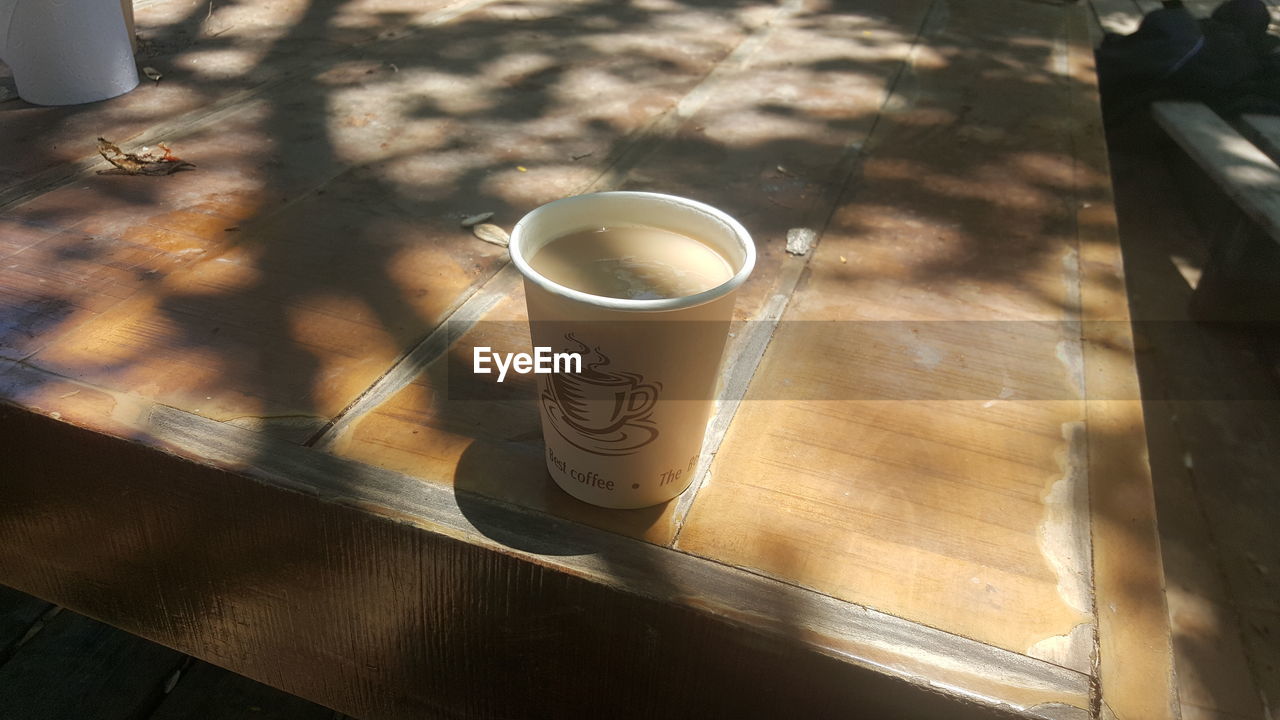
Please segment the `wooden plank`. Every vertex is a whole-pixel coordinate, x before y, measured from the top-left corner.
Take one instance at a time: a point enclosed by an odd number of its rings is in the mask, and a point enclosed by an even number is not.
[[[1207,525],[1187,462],[1189,454],[1175,427],[1179,415],[1190,408],[1162,400],[1144,404],[1165,574],[1179,698],[1185,718],[1187,705],[1248,717],[1262,718],[1258,695],[1240,639],[1244,636],[1225,586],[1213,536]],[[1154,377],[1152,372],[1142,372],[1142,380],[1149,394],[1162,393],[1167,387],[1163,378]]]
[[[797,711],[808,717],[846,717],[851,706],[885,717],[1083,717],[1066,709],[1088,707],[1088,676],[664,548],[459,494],[436,484],[343,460],[256,433],[161,409],[148,422],[166,454],[19,411],[4,410],[0,422],[18,449],[5,501],[25,511],[0,518],[0,563],[8,583],[58,599],[243,674],[361,718],[406,718],[449,709],[509,715],[533,704],[570,717],[612,702],[626,718],[679,713],[714,716]],[[54,509],[88,504],[100,509],[89,533],[66,533]],[[257,481],[183,460],[174,453],[252,472]],[[493,694],[492,673],[504,672],[504,693]],[[48,452],[44,441],[75,452]],[[167,612],[155,617],[156,598]]]
[[[1066,58],[1064,9],[1011,1],[994,7],[952,3],[925,22],[937,35],[923,40],[868,144],[869,151],[845,205],[838,209],[773,342],[679,537],[676,548],[760,572],[1019,653],[1036,655],[1085,672],[1091,668],[1092,630],[1081,395],[1077,375],[1073,219],[1058,198],[1076,193],[1071,129],[1054,121],[1070,104],[1056,74]],[[945,64],[931,64],[933,45],[985,48]],[[938,110],[939,97],[966,97],[963,118]],[[1030,52],[1016,38],[1031,27],[1049,42]],[[988,65],[993,52],[1020,69],[1007,75]],[[989,88],[978,94],[965,89],[979,78]],[[1020,98],[1015,107],[994,100],[1011,94]],[[939,122],[959,124],[946,133],[936,132]]]
[[[51,604],[4,586],[0,586],[0,665],[7,661],[19,645],[27,640],[36,632],[43,628],[40,625],[42,617],[53,608]]]
[[[692,25],[681,34],[651,26],[648,13],[624,13],[609,36],[635,53],[609,53],[576,31],[590,20],[568,6],[543,18],[486,6],[446,26],[438,17],[408,37],[382,40],[378,62],[333,63],[362,83],[330,104],[325,84],[295,83],[186,134],[183,145],[195,157],[219,158],[194,172],[166,177],[160,187],[121,184],[135,179],[97,175],[23,203],[10,214],[30,223],[76,225],[76,231],[100,240],[98,253],[72,258],[76,273],[65,283],[53,283],[68,271],[56,252],[24,252],[31,264],[0,268],[0,287],[16,288],[0,304],[19,321],[0,327],[0,339],[16,346],[6,356],[218,419],[285,434],[302,443],[355,400],[506,262],[504,250],[480,242],[457,226],[458,215],[493,210],[508,224],[530,206],[585,187],[606,172],[637,134],[674,105],[744,38],[752,23],[703,17],[714,31],[697,37]],[[505,97],[503,112],[459,109],[456,73],[473,71],[468,92]],[[519,67],[471,68],[470,54],[485,43],[512,56]],[[571,45],[555,62],[529,59],[547,35]],[[645,81],[597,87],[613,71],[645,75]],[[424,52],[463,56],[446,70],[423,58]],[[428,96],[440,112],[420,113],[403,99]],[[91,279],[111,277],[111,292],[101,292]],[[270,147],[268,157],[243,153],[244,147]],[[131,253],[155,255],[149,264],[133,263]],[[507,31],[519,42],[498,48]]]
[[[1087,398],[1089,502],[1097,631],[1097,678],[1100,684],[1100,717],[1121,720],[1156,719],[1177,720],[1179,713],[1162,563],[1139,382],[1135,366],[1134,343],[1122,253],[1110,180],[1111,176],[1096,90],[1093,55],[1084,44],[1087,33],[1078,21],[1072,24],[1071,76],[1077,80],[1071,105],[1076,126],[1075,145],[1080,148],[1077,168],[1076,223],[1079,232],[1080,304],[1084,347],[1083,376]]]
[[[513,265],[506,264],[494,276],[471,294],[429,335],[413,348],[327,426],[321,429],[311,445],[325,449],[329,448],[366,414],[409,385],[415,378],[444,357],[458,338],[472,329],[476,323],[504,299],[519,291],[520,276]]]
[[[84,107],[70,118],[60,109],[27,105],[7,114],[0,168],[16,180],[0,186],[0,209],[6,209],[50,190],[87,177],[96,170],[108,167],[96,152],[94,138],[103,136],[129,147],[154,146],[156,142],[173,141],[198,130],[217,129],[227,118],[252,106],[256,100],[309,78],[317,64],[339,64],[357,56],[386,31],[385,23],[351,8],[348,29],[335,33],[323,11],[303,13],[295,2],[251,9],[228,8],[175,3],[138,14],[138,27],[146,40],[139,61],[163,69],[164,82],[150,84],[144,77],[139,89],[104,103]],[[399,20],[401,36],[430,29],[492,0],[451,3],[438,1],[413,5]],[[209,57],[210,42],[218,47],[219,56]],[[262,71],[269,64],[273,72]]]
[[[90,716],[97,720],[132,720],[149,712],[162,696],[165,681],[184,660],[179,653],[133,636],[75,613],[61,612],[8,662],[0,667],[0,718],[7,720],[49,720]]]
[[[217,132],[192,137],[210,155],[234,159],[201,179],[253,197],[235,212],[238,235],[219,257],[131,289],[131,294],[20,363],[7,364],[0,385],[68,424],[23,415],[5,419],[30,437],[20,482],[2,490],[33,510],[0,520],[5,570],[22,584],[367,718],[512,714],[550,697],[566,713],[619,705],[639,716],[804,714],[847,717],[850,706],[881,717],[1087,717],[1090,699],[1089,538],[1081,509],[1079,290],[1070,278],[1075,221],[1061,198],[1073,198],[1081,174],[1105,184],[1105,172],[1064,161],[1081,138],[1063,118],[1070,59],[1056,24],[1050,48],[1026,42],[1026,31],[1063,9],[1021,2],[978,20],[977,3],[866,3],[866,15],[808,8],[772,29],[750,54],[750,72],[719,74],[716,91],[681,110],[681,96],[751,30],[775,15],[745,11],[728,19],[700,13],[672,24],[642,8],[625,11],[626,27],[597,52],[590,30],[596,13],[521,18],[518,28],[578,43],[559,67],[524,65],[547,40],[494,30],[524,8],[495,6],[481,21],[380,47],[400,70],[373,63],[328,68],[333,93],[290,87],[283,97],[233,113]],[[1012,588],[1013,623],[995,629],[993,609],[976,622],[939,610],[951,585],[929,586],[890,609],[910,619],[795,586],[809,570],[804,554],[750,553],[738,568],[547,517],[557,511],[495,489],[458,487],[466,470],[496,485],[510,477],[547,486],[526,414],[439,410],[427,376],[366,414],[365,449],[381,470],[297,447],[232,423],[263,429],[280,413],[302,417],[279,420],[294,441],[343,408],[463,302],[502,254],[468,247],[450,213],[477,198],[515,217],[520,210],[610,176],[612,167],[626,188],[656,185],[716,203],[750,224],[762,245],[761,273],[743,292],[739,321],[774,317],[806,264],[781,248],[786,228],[822,228],[848,172],[870,153],[860,214],[842,213],[795,312],[826,320],[944,320],[932,373],[883,363],[868,368],[885,386],[934,388],[935,376],[946,410],[914,397],[890,412],[886,459],[919,450],[925,513],[946,519],[944,504],[979,518],[971,545],[936,532],[915,532],[924,568],[977,569],[986,550],[997,590]],[[97,198],[84,234],[121,237],[137,208],[110,210],[116,186],[94,178],[22,205],[26,222],[79,215]],[[724,495],[724,484],[752,479],[715,470],[695,499],[679,545],[738,524],[699,524],[707,490]],[[955,90],[980,80],[1028,97],[1035,110],[993,109]],[[986,320],[1049,323],[1002,359]],[[145,232],[145,247],[226,230],[199,216]],[[954,398],[983,388],[983,371],[1006,366],[1031,403],[1004,397]],[[292,133],[291,162],[255,170],[254,142]],[[448,75],[471,71],[465,54],[492,44],[521,62],[489,64],[460,85]],[[730,430],[720,457],[738,460],[779,439]],[[894,497],[870,512],[892,540],[913,503]],[[847,358],[893,359],[882,342],[859,356],[857,326],[828,338]],[[73,423],[137,438],[219,470],[89,434]],[[876,424],[889,402],[842,412],[835,425]],[[215,198],[175,193],[163,201],[197,213]],[[431,450],[414,466],[409,435],[429,427]],[[810,516],[851,523],[835,494]],[[100,546],[67,535],[61,522],[97,526]],[[148,409],[154,400],[197,411],[212,401],[217,422],[163,407]],[[827,456],[847,455],[849,440],[828,428]],[[803,325],[788,330],[790,354],[803,354]],[[934,363],[931,349],[912,339],[913,362]],[[617,531],[637,534],[656,522],[651,514]],[[427,76],[430,102],[406,107]],[[516,294],[492,308],[498,318],[520,304]],[[644,128],[675,129],[650,147]],[[830,384],[841,392],[862,392],[842,375]],[[912,49],[921,25],[937,42]],[[502,697],[489,697],[496,673],[507,682]],[[385,471],[386,457],[408,464],[404,474]],[[999,59],[975,40],[997,38]],[[939,431],[921,442],[910,425]],[[1023,65],[1012,80],[1004,53]],[[964,495],[967,480],[988,506]],[[617,646],[653,649],[619,657]]]
[[[181,673],[175,685],[147,720],[186,720],[192,718],[203,720],[240,720],[247,717],[256,720],[336,720],[334,711],[284,693],[217,667],[197,661]]]
[[[1274,508],[1280,507],[1280,492],[1270,481],[1276,457],[1280,457],[1280,395],[1266,369],[1260,365],[1246,338],[1184,322],[1152,323],[1147,331],[1157,352],[1152,364],[1163,384],[1179,442],[1185,450],[1182,458],[1209,528],[1216,559],[1225,576],[1231,597],[1210,597],[1272,612],[1280,612],[1280,581],[1268,569],[1280,565],[1280,549],[1273,543],[1258,541],[1271,535]]]
[[[153,278],[166,270],[187,265],[187,259],[181,255],[181,244],[195,244],[200,240],[189,235],[172,234],[167,229],[154,228],[156,234],[165,234],[168,247],[147,247],[110,237],[103,237],[75,231],[46,231],[40,239],[6,258],[0,274],[0,358],[19,360],[29,357],[71,330],[97,317],[148,286]],[[33,226],[13,223],[25,229]],[[217,217],[207,216],[209,220],[218,221]]]
[[[1153,105],[1153,115],[1163,128],[1205,171],[1246,214],[1276,241],[1280,244],[1280,168],[1264,153],[1243,137],[1207,107],[1198,103],[1164,101]]]

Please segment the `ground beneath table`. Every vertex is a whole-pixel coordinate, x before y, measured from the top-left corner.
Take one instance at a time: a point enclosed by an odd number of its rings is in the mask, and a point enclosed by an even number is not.
[[[6,587],[0,586],[0,720],[52,720],[56,718],[80,718],[84,720],[227,720],[252,717],[257,720],[344,720],[347,716],[322,707]]]

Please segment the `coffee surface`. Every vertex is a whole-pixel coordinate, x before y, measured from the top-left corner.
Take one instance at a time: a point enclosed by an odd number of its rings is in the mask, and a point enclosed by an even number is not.
[[[538,251],[528,262],[534,270],[557,284],[590,294],[610,298],[646,300],[688,296],[711,289],[729,280],[734,275],[730,263],[711,247],[693,238],[659,228],[623,226],[584,230],[554,239]]]

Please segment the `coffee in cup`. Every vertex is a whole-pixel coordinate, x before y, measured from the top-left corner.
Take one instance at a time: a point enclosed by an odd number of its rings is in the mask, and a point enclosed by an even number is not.
[[[514,263],[524,276],[533,345],[580,355],[581,372],[540,375],[538,395],[549,472],[560,487],[581,500],[606,507],[637,508],[664,502],[681,493],[692,481],[710,414],[737,287],[747,278],[755,262],[754,244],[741,225],[724,213],[692,200],[651,193],[613,192],[572,197],[542,206],[523,218],[513,232],[510,247]]]

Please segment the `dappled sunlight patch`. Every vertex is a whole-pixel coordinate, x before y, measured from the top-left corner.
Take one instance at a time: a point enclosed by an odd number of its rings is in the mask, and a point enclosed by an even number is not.
[[[416,312],[423,320],[415,324],[414,332],[423,332],[445,313],[459,290],[459,279],[486,274],[496,269],[496,260],[505,260],[505,250],[474,239],[470,232],[457,226],[456,222],[445,220],[437,231],[441,235],[451,236],[456,240],[444,245],[426,242],[409,243],[388,255],[386,271],[390,286],[388,290]]]
[[[598,175],[598,171],[593,171],[585,167],[568,164],[539,166],[522,171],[517,167],[495,171],[487,176],[480,186],[485,193],[500,197],[510,204],[519,207],[532,207],[579,191]]]
[[[786,46],[786,59],[810,70],[816,76],[824,76],[864,65],[868,69],[885,62],[886,58],[902,58],[913,48],[912,67],[917,70],[931,69],[946,61],[934,48],[915,44],[915,34],[903,32],[899,27],[887,24],[877,19],[856,14],[833,13],[812,17],[811,23],[821,28],[820,32],[809,32],[804,22],[786,30],[787,36],[794,40]]]
[[[484,7],[480,12],[486,17],[510,21],[527,21],[542,20],[556,17],[563,14],[566,10],[566,3],[553,0],[546,0],[540,1],[534,0],[529,2],[495,2]]]
[[[137,225],[128,229],[121,238],[126,242],[152,247],[174,256],[179,262],[194,260],[207,253],[206,243],[196,236],[152,226]]]
[[[632,21],[624,28],[596,27],[593,32],[577,38],[576,43],[602,57],[616,54],[624,57],[678,61],[682,58],[706,59],[709,54],[722,55],[730,49],[734,40],[742,37],[743,29],[739,23],[721,13],[707,13],[690,11],[686,8],[677,12],[659,13],[646,19],[647,24],[639,27]]]
[[[200,192],[200,187],[206,188],[211,194],[224,192],[255,193],[258,188],[248,189],[245,185],[258,186],[257,182],[244,183],[244,177],[268,164],[270,155],[277,146],[254,122],[228,122],[183,138],[178,147],[185,156],[196,158],[199,173],[198,182],[193,181],[191,195]],[[167,188],[156,188],[157,195],[163,194]]]
[[[208,34],[229,35],[234,38],[252,38],[256,41],[268,44],[292,32],[309,14],[311,3],[269,2],[231,2],[204,4],[206,9],[202,30]]]
[[[1061,238],[1015,227],[992,228],[988,234],[931,216],[930,208],[916,211],[867,201],[838,209],[810,266],[814,290],[804,301],[805,312],[819,312],[853,318],[967,320],[1061,320],[1074,302],[1064,279],[1064,259],[1061,253],[1023,252],[1056,242]]]
[[[614,99],[621,95],[631,95],[637,91],[626,79],[602,67],[583,66],[566,68],[561,80],[552,89],[553,94],[560,103],[566,105],[592,98],[597,100]]]
[[[705,132],[707,138],[729,145],[744,145],[765,140],[774,140],[788,138],[807,138],[812,136],[815,131],[822,129],[822,123],[799,116],[792,117],[764,112],[752,108],[725,114],[719,117],[714,125],[707,128]]]
[[[421,69],[401,69],[406,75],[394,79],[404,92],[412,92],[411,97],[422,97],[430,102],[435,114],[454,116],[479,115],[496,106],[501,101],[495,93],[496,81],[485,82],[472,75]]]
[[[1215,137],[1218,147],[1224,153],[1238,163],[1225,168],[1221,171],[1234,182],[1249,186],[1269,189],[1273,187],[1275,180],[1275,164],[1265,157],[1252,142],[1237,134],[1229,135],[1224,133]]]
[[[188,17],[191,11],[191,7],[183,3],[161,2],[151,2],[145,3],[135,2],[135,20],[138,28],[153,27],[163,27],[178,24]]]
[[[1037,183],[1019,182],[1020,178],[1001,162],[968,169],[947,166],[966,174],[941,173],[937,166],[914,160],[886,158],[866,167],[866,177],[883,182],[889,180],[911,184],[932,193],[940,199],[969,200],[980,200],[998,207],[1028,211],[1041,210],[1059,201]],[[1060,187],[1070,187],[1070,162],[1065,165],[1068,172],[1067,181]]]
[[[149,377],[148,367],[138,367],[134,360],[144,357],[169,364],[180,356],[195,357],[201,353],[190,351],[174,341],[182,336],[182,329],[176,321],[156,312],[154,306],[145,299],[130,303],[122,310],[110,314],[126,316],[128,324],[93,323],[73,335],[69,340],[41,353],[39,359],[41,365],[72,378],[84,379],[97,384],[147,394],[145,389],[159,390],[162,381]],[[170,378],[165,384],[168,391],[173,391],[183,386],[181,378]],[[209,353],[206,365],[218,365],[218,359],[215,353]]]
[[[311,350],[315,363],[307,396],[319,415],[331,418],[383,373],[400,353],[404,340],[383,327],[381,319],[363,299],[346,295],[315,295],[295,301],[284,308],[292,340],[297,346]]]
[[[1051,188],[1056,187],[1065,191],[1072,189],[1076,179],[1076,164],[1071,155],[1039,152],[1020,152],[1007,155],[1003,162],[1013,168],[1016,173],[1029,180]]]
[[[167,278],[160,286],[157,294],[160,298],[169,293],[193,296],[216,296],[249,291],[259,286],[266,276],[258,265],[262,249],[250,247],[236,247],[208,262],[200,263],[177,278]]]
[[[235,79],[252,72],[259,66],[263,59],[263,53],[242,49],[226,48],[222,49],[193,49],[183,54],[180,64],[189,67],[190,71],[199,77],[207,79]]]
[[[1088,142],[1071,119],[1079,89],[1058,73],[1051,44],[1024,43],[1008,26],[1065,12],[1050,4],[1010,3],[991,13],[969,3],[878,3],[875,18],[836,3],[539,2],[290,1],[261,10],[265,20],[236,24],[254,3],[220,0],[175,11],[167,42],[193,41],[141,97],[193,99],[179,109],[186,139],[174,149],[201,169],[165,185],[73,183],[31,221],[91,218],[116,244],[65,244],[47,265],[66,274],[68,287],[92,281],[93,309],[72,308],[56,346],[32,358],[33,366],[122,388],[120,393],[255,430],[285,429],[327,468],[333,452],[410,474],[445,501],[490,496],[528,516],[549,514],[675,545],[674,522],[652,515],[654,532],[580,508],[546,481],[532,387],[471,382],[495,396],[467,403],[446,396],[470,344],[523,350],[528,326],[513,332],[482,321],[445,349],[421,342],[451,317],[523,318],[523,301],[502,249],[478,240],[459,220],[480,213],[507,230],[532,206],[591,187],[660,190],[687,195],[725,209],[749,227],[760,251],[756,272],[738,297],[738,319],[785,318],[745,367],[754,392],[796,392],[799,402],[742,403],[709,480],[693,504],[676,550],[779,579],[787,592],[844,609],[848,600],[1019,653],[1066,643],[1080,617],[1060,594],[1062,574],[1036,543],[1050,481],[1063,475],[1061,423],[1078,420],[1079,408],[1023,402],[1025,396],[1065,394],[1053,333],[1009,337],[1013,319],[1060,320],[1072,311],[1070,251],[1079,232],[1078,189],[1106,172],[1066,161]],[[802,641],[817,618],[806,605],[766,621]],[[788,231],[804,225],[823,237],[804,258],[783,251]],[[89,112],[80,117],[152,121],[157,106],[140,103],[119,117]],[[909,329],[881,321],[902,319],[993,322],[985,329],[948,321]],[[33,295],[52,318],[72,299]],[[216,435],[230,429],[161,407]],[[970,669],[948,654],[942,680]],[[330,418],[344,435],[335,441],[316,430]],[[281,461],[266,443],[258,461]]]
[[[1194,262],[1180,254],[1171,254],[1169,259],[1185,282],[1189,288],[1193,289],[1197,287],[1203,272],[1203,263],[1199,262]]]
[[[542,52],[523,51],[507,53],[495,58],[478,70],[478,74],[490,79],[496,84],[511,87],[515,87],[527,84],[550,71],[560,68],[561,60]]]
[[[149,227],[190,235],[210,250],[234,242],[235,235],[226,231],[257,212],[262,195],[245,189],[239,178],[217,172],[199,171],[165,177],[163,183],[142,184],[137,178],[97,176],[85,184],[65,187],[46,194],[16,209],[14,215],[42,225],[69,226],[89,234],[149,246],[147,242],[139,242]]]
[[[486,166],[494,160],[491,155],[476,151],[452,150],[440,152],[428,149],[420,152],[401,152],[379,164],[379,175],[387,183],[398,188],[406,196],[420,200],[441,199],[449,196],[453,189],[451,184],[455,179],[476,168]]]
[[[422,9],[420,5],[411,9],[407,8],[399,12],[393,10],[377,11],[363,6],[368,3],[347,3],[340,8],[327,23],[330,27],[338,31],[359,31],[361,35],[375,36],[379,30],[401,25],[406,19]]]

